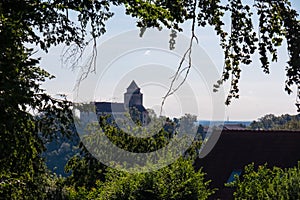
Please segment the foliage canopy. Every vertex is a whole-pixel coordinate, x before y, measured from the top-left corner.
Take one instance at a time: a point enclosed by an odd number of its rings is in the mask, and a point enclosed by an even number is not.
[[[105,33],[105,22],[114,15],[110,10],[112,6],[125,6],[126,13],[137,19],[137,26],[143,29],[151,27],[166,28],[181,31],[181,25],[187,21],[191,21],[192,28],[191,46],[193,40],[197,40],[196,33],[196,27],[213,26],[220,39],[220,44],[224,51],[224,70],[222,76],[215,86],[216,91],[225,81],[230,81],[231,87],[226,103],[229,104],[232,98],[238,98],[238,84],[241,72],[241,65],[247,65],[251,63],[251,56],[257,51],[260,56],[261,66],[265,73],[269,73],[270,61],[277,61],[277,48],[286,38],[289,60],[285,68],[287,77],[285,90],[291,94],[293,84],[299,86],[300,78],[299,63],[300,25],[297,12],[292,8],[289,0],[255,0],[250,6],[241,0],[150,0],[77,0],[73,1],[63,0],[1,0],[0,5],[0,130],[0,153],[1,196],[5,198],[17,198],[20,194],[26,199],[43,198],[46,187],[42,187],[45,176],[45,168],[40,154],[44,149],[44,142],[39,138],[40,134],[50,138],[54,137],[57,131],[67,133],[70,129],[69,124],[73,120],[69,109],[71,105],[69,101],[55,99],[48,95],[41,87],[41,83],[52,76],[39,66],[39,59],[34,57],[33,49],[28,48],[28,44],[38,45],[41,49],[47,52],[49,48],[62,43],[75,48],[69,48],[75,51],[71,54],[79,59],[90,40],[96,45],[96,39]],[[259,16],[259,27],[257,31],[253,26],[252,10]],[[231,18],[229,24],[225,24],[224,18],[228,14]],[[93,69],[92,64],[88,64],[87,74]],[[94,53],[90,63],[94,61],[97,52]],[[228,32],[225,27],[231,27]],[[187,54],[192,49],[187,49]]]

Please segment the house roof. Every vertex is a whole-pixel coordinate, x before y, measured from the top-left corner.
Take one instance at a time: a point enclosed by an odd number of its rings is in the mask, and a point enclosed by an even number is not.
[[[233,191],[224,187],[224,183],[226,183],[232,172],[239,170],[243,170],[246,165],[254,162],[255,166],[262,165],[267,163],[269,167],[277,166],[283,168],[294,167],[300,159],[300,131],[262,131],[260,130],[256,131],[250,130],[223,130],[218,141],[210,153],[202,159],[198,158],[195,163],[196,169],[202,168],[206,175],[207,179],[212,180],[211,185],[214,188],[219,188],[219,190],[213,198],[230,199]]]
[[[223,129],[224,130],[245,130],[245,127],[242,126],[242,124],[224,124]]]

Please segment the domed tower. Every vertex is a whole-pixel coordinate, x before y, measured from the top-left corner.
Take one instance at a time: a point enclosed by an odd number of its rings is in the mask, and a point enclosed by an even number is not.
[[[124,95],[124,104],[126,108],[141,106],[143,105],[143,95],[140,91],[140,89],[135,82],[136,81],[132,81],[128,88],[127,87],[127,91]]]

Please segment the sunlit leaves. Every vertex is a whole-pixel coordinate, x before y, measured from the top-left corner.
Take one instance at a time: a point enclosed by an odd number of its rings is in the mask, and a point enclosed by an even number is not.
[[[146,173],[128,173],[109,168],[105,176],[105,182],[97,181],[95,187],[90,190],[84,190],[83,187],[79,188],[77,193],[72,189],[72,194],[74,199],[80,199],[81,193],[85,194],[84,199],[99,199],[103,200],[122,199],[163,199],[197,199],[202,200],[206,199],[214,193],[215,190],[209,189],[209,181],[204,181],[204,173],[200,171],[195,171],[191,160],[186,160],[181,158],[172,164],[157,171]]]
[[[245,167],[244,175],[240,178],[237,177],[236,181],[230,185],[236,187],[236,191],[234,194],[235,199],[280,199],[284,200],[289,199],[299,199],[300,195],[300,168],[299,163],[296,167],[283,170],[277,167],[272,168],[268,168],[267,165],[260,166],[256,169],[253,163]]]

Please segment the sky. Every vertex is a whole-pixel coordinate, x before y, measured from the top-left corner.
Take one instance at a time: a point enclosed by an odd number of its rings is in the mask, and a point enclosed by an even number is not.
[[[123,94],[133,78],[136,82],[144,95],[144,106],[159,112],[163,96],[165,95],[171,83],[171,78],[175,73],[181,57],[187,47],[189,35],[189,24],[185,24],[183,33],[178,33],[175,50],[169,51],[168,42],[170,31],[163,32],[147,30],[141,39],[138,35],[138,30],[135,25],[135,20],[125,15],[123,8],[114,8],[115,16],[107,22],[107,32],[97,41],[98,47],[96,74],[92,74],[84,81],[79,90],[75,90],[76,81],[81,73],[80,66],[86,62],[92,51],[87,51],[79,66],[73,69],[61,63],[61,58],[64,46],[53,47],[47,54],[40,51],[35,55],[41,58],[41,66],[57,77],[41,85],[51,94],[66,94],[70,100],[83,101],[104,101],[123,102]],[[295,104],[296,94],[289,95],[284,91],[285,73],[284,69],[288,58],[285,45],[279,48],[279,58],[277,63],[272,63],[269,75],[264,74],[260,66],[258,55],[252,57],[253,61],[250,66],[242,66],[242,72],[240,82],[240,98],[232,101],[231,105],[227,106],[223,105],[230,83],[225,83],[223,89],[225,95],[222,95],[222,91],[217,94],[212,93],[212,85],[222,71],[223,61],[222,50],[219,45],[219,40],[212,28],[196,29],[199,43],[194,45],[193,67],[184,85],[173,95],[168,98],[163,108],[163,114],[177,117],[186,113],[191,113],[203,120],[218,120],[222,119],[250,121],[255,120],[267,114],[272,113],[276,115],[287,114],[297,114]],[[292,5],[300,12],[300,0],[294,0]],[[180,76],[175,85],[179,84],[184,76]]]

